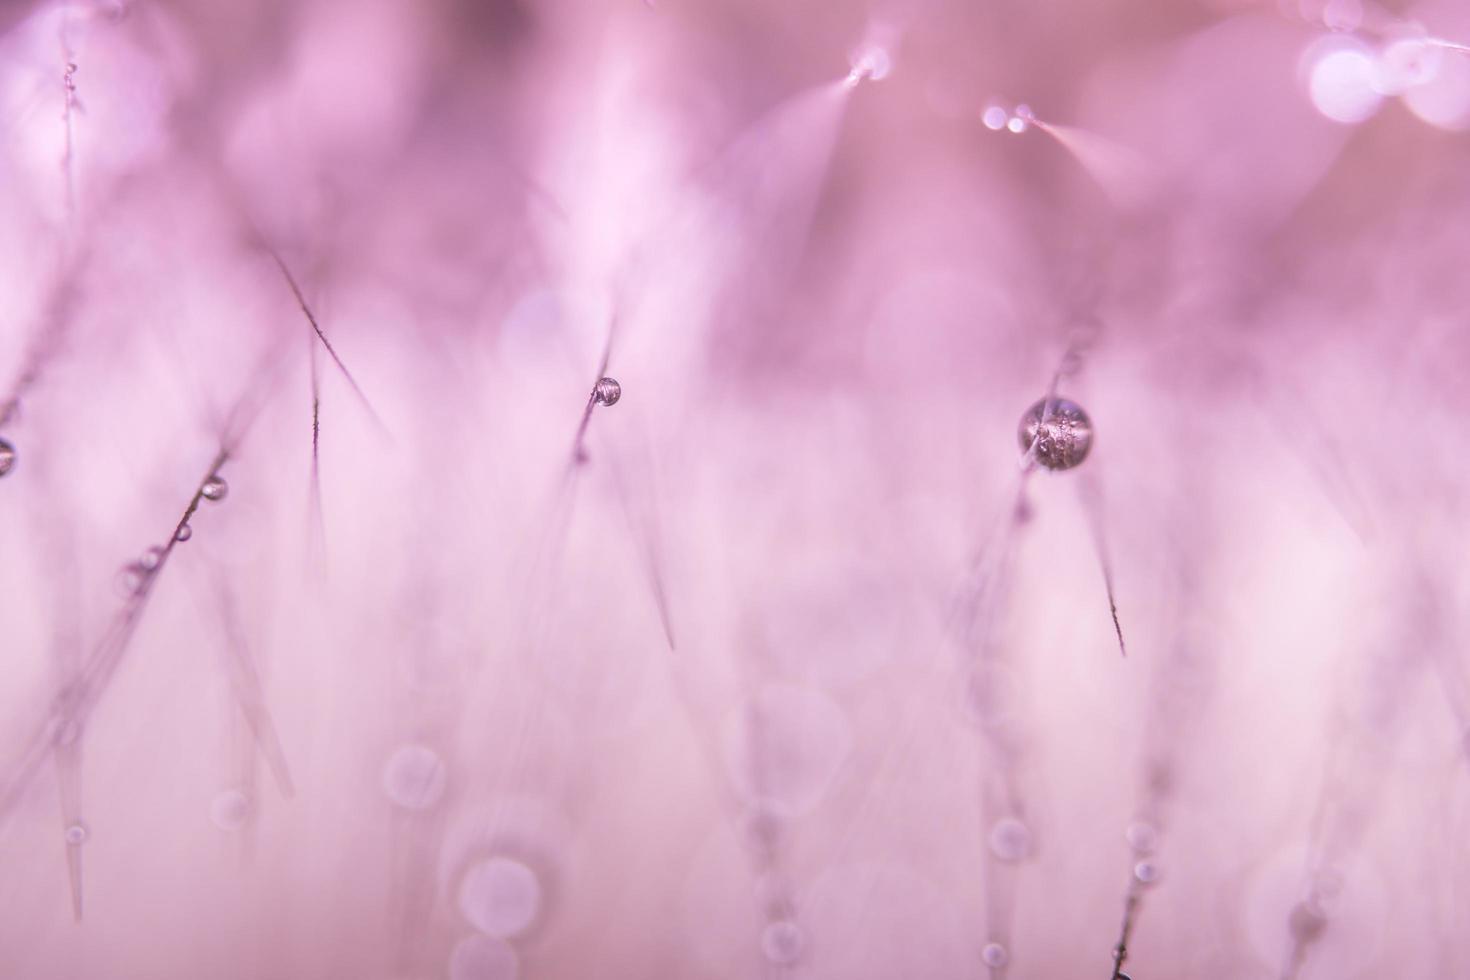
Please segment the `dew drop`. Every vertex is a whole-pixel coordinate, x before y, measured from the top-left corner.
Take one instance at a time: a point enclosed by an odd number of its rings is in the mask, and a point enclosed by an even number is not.
[[[89,833],[86,827],[80,823],[74,823],[66,828],[64,835],[66,843],[73,846],[78,846],[82,844],[87,840]]]
[[[1035,460],[1049,470],[1066,470],[1081,464],[1089,453],[1093,439],[1093,426],[1086,412],[1074,402],[1060,397],[1041,399],[1022,415],[1018,432],[1018,441],[1023,452],[1034,451]]]
[[[143,570],[150,573],[156,570],[161,562],[164,554],[164,549],[157,546],[149,548],[143,555],[138,562],[138,566]]]
[[[150,575],[149,569],[145,568],[141,562],[130,562],[119,571],[116,581],[117,592],[124,597],[128,598],[139,594],[142,590]]]
[[[16,459],[16,451],[14,445],[4,439],[0,439],[0,478],[6,475],[13,469]]]
[[[225,480],[218,476],[210,476],[203,484],[201,488],[201,494],[204,498],[214,502],[219,502],[227,496],[229,488]]]
[[[1152,825],[1142,820],[1129,824],[1125,832],[1125,838],[1130,848],[1139,855],[1146,855],[1151,853],[1156,849],[1158,842],[1158,830]]]
[[[799,959],[804,947],[804,936],[799,926],[788,920],[775,921],[766,926],[762,933],[761,940],[762,953],[769,962],[779,965],[790,965]]]
[[[251,797],[239,789],[226,789],[215,795],[210,806],[210,819],[220,830],[233,831],[240,829],[249,819],[252,809]]]
[[[1027,826],[1021,821],[1013,817],[1007,817],[1000,820],[993,826],[989,838],[989,846],[996,859],[1007,862],[1019,862],[1030,855],[1032,843],[1031,834]]]
[[[180,526],[176,531],[175,536],[175,540],[179,542],[186,542],[191,538],[193,533],[192,528],[189,524],[185,523]]]
[[[621,384],[616,380],[609,377],[602,377],[595,385],[593,391],[593,398],[598,404],[609,406],[616,404],[621,398]]]
[[[1009,961],[1009,953],[1005,946],[996,942],[992,942],[985,945],[980,953],[983,964],[991,968],[1000,968],[1006,966]]]
[[[541,885],[535,873],[525,865],[506,857],[493,857],[475,864],[463,875],[458,890],[458,906],[465,919],[483,934],[500,939],[513,937],[525,931],[536,919],[541,903]]]
[[[1141,885],[1147,886],[1155,884],[1160,880],[1161,874],[1160,868],[1154,862],[1145,860],[1137,863],[1133,870],[1133,878]]]
[[[420,811],[432,808],[444,794],[447,781],[446,767],[439,755],[427,747],[411,744],[400,747],[391,754],[385,765],[382,776],[382,785],[384,792],[392,803],[404,809]]]
[[[998,105],[990,105],[983,112],[981,118],[986,128],[996,132],[1006,128],[1008,117],[1006,110]]]

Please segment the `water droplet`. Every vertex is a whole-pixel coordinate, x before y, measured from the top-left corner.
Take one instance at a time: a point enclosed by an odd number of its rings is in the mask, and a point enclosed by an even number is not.
[[[992,942],[985,945],[981,952],[981,961],[989,968],[1000,968],[1006,966],[1009,961],[1009,953],[1005,946],[996,942]]]
[[[145,571],[150,573],[157,569],[162,560],[164,553],[164,549],[157,546],[149,548],[139,560],[138,565]]]
[[[515,950],[504,941],[484,936],[469,936],[457,943],[451,952],[448,971],[449,980],[516,980],[519,974],[519,961]]]
[[[229,489],[228,485],[224,479],[218,476],[210,476],[203,484],[201,488],[201,494],[204,498],[214,502],[219,502],[227,496]]]
[[[525,865],[506,857],[495,857],[477,863],[467,870],[460,882],[457,894],[459,911],[469,923],[485,935],[501,939],[513,937],[525,931],[534,921],[539,911],[541,899],[541,885],[535,873]]]
[[[621,396],[621,384],[616,380],[609,377],[602,377],[595,385],[593,391],[593,398],[598,404],[609,406],[616,404]]]
[[[176,531],[175,536],[175,540],[179,542],[186,542],[191,538],[193,533],[192,528],[189,524],[185,523],[180,526]]]
[[[1138,821],[1130,824],[1125,831],[1125,838],[1130,848],[1139,855],[1151,854],[1156,848],[1158,843],[1158,830],[1152,825],[1143,821]]]
[[[80,823],[74,823],[67,827],[64,834],[65,840],[68,845],[77,846],[82,844],[87,840],[89,833],[86,827]]]
[[[150,576],[150,571],[139,562],[130,562],[119,571],[116,581],[117,591],[126,599],[141,593]]]
[[[997,859],[1008,862],[1019,862],[1030,855],[1032,844],[1031,833],[1023,822],[1013,817],[1006,817],[996,822],[991,831],[989,838],[989,845],[992,852]]]
[[[1006,128],[1008,115],[1005,109],[998,105],[989,105],[981,115],[982,122],[987,128],[993,131],[999,131]]]
[[[1025,132],[1029,127],[1030,124],[1028,120],[1018,115],[1014,115],[1006,122],[1006,127],[1010,132],[1018,134]]]
[[[16,451],[13,445],[4,439],[0,439],[0,478],[6,475],[13,469],[16,459]]]
[[[763,954],[770,963],[781,965],[790,965],[798,960],[804,947],[804,936],[799,926],[788,920],[772,922],[762,931],[761,944]]]
[[[1161,876],[1161,871],[1158,865],[1151,861],[1144,860],[1137,863],[1133,870],[1133,877],[1140,885],[1149,886],[1157,883]]]
[[[1093,439],[1093,427],[1089,417],[1080,406],[1069,400],[1059,397],[1043,399],[1037,402],[1022,416],[1018,432],[1018,441],[1022,451],[1034,451],[1034,459],[1049,470],[1065,470],[1079,465],[1089,453]]]
[[[422,811],[433,807],[443,795],[447,781],[447,770],[440,756],[431,749],[418,745],[405,745],[394,751],[385,764],[382,776],[383,790],[393,804],[408,810]]]
[[[210,806],[210,819],[221,830],[232,831],[240,829],[248,820],[252,811],[252,803],[250,797],[240,789],[226,789],[215,795]]]

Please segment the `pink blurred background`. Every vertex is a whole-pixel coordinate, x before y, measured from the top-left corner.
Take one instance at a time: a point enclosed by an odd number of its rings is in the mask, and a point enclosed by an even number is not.
[[[1441,978],[1470,976],[1470,576],[1465,572],[1470,212],[1470,6],[1338,0],[1047,0],[781,3],[764,0],[11,1],[0,6],[0,439],[14,454],[0,486],[0,976],[8,978],[843,978]],[[1097,432],[1087,460],[1066,473],[1028,467],[1015,432],[1023,411],[1051,391],[1084,405]],[[223,500],[195,498],[222,450]],[[622,385],[615,405],[588,401],[600,374]],[[192,499],[189,540],[168,544]],[[1129,649],[1119,656],[1107,585]]]

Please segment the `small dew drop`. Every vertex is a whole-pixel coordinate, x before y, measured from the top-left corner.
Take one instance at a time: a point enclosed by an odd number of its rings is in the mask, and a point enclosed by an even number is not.
[[[1137,821],[1130,824],[1125,831],[1125,838],[1129,846],[1136,854],[1143,855],[1151,854],[1156,848],[1158,843],[1158,831],[1153,825],[1143,821]]]
[[[145,571],[150,573],[156,570],[161,563],[164,553],[164,549],[157,546],[149,548],[139,560],[138,565]]]
[[[210,806],[210,819],[220,830],[231,831],[240,829],[250,817],[252,806],[250,797],[240,789],[226,789],[215,795]]]
[[[612,406],[620,400],[621,394],[621,384],[616,380],[609,377],[602,377],[595,385],[593,391],[593,398],[599,404],[606,406]]]
[[[125,598],[129,598],[140,593],[150,576],[150,570],[140,562],[130,562],[121,569],[117,575],[116,584],[118,593]]]
[[[187,542],[191,538],[193,533],[192,528],[189,524],[185,523],[180,526],[176,531],[175,536],[175,540],[179,542]]]
[[[1159,867],[1154,862],[1145,860],[1137,863],[1133,870],[1133,877],[1138,884],[1148,886],[1155,884],[1159,881],[1161,874]]]
[[[4,439],[0,439],[0,478],[6,475],[13,469],[16,459],[16,451],[14,445]]]
[[[1006,122],[1006,127],[1010,132],[1018,134],[1025,132],[1029,127],[1029,121],[1025,118],[1019,115],[1014,115]]]
[[[1089,453],[1093,439],[1093,427],[1090,419],[1080,405],[1064,398],[1041,398],[1022,415],[1018,431],[1018,442],[1023,452],[1033,452],[1035,460],[1045,468],[1055,471],[1070,469],[1082,463]]]
[[[201,494],[204,498],[214,502],[222,501],[227,495],[229,490],[228,485],[224,479],[218,476],[210,476],[203,484],[201,488]]]
[[[1000,820],[993,826],[989,838],[989,846],[996,859],[1007,862],[1020,862],[1031,854],[1032,841],[1030,831],[1022,821],[1013,817],[1007,817]]]
[[[1009,953],[1005,946],[996,942],[992,942],[985,945],[980,953],[983,964],[991,968],[1001,968],[1007,965],[1009,961]]]
[[[460,882],[457,894],[459,910],[466,920],[480,932],[493,938],[507,939],[525,932],[537,919],[540,911],[542,894],[541,884],[534,871],[520,862],[504,857],[493,857],[478,863],[468,870]]]
[[[65,840],[68,845],[77,846],[82,844],[87,840],[89,833],[86,827],[80,823],[74,823],[67,827],[64,834]]]
[[[988,130],[997,131],[1005,129],[1007,123],[1008,115],[1005,109],[998,105],[990,105],[982,112],[981,120]]]
[[[779,965],[789,965],[796,962],[800,957],[804,947],[804,936],[799,926],[788,920],[775,921],[766,926],[762,933],[761,940],[762,953],[769,962]]]
[[[382,775],[382,787],[390,802],[404,809],[422,812],[436,805],[444,794],[447,783],[447,769],[441,757],[430,748],[409,743],[395,750],[386,762]]]

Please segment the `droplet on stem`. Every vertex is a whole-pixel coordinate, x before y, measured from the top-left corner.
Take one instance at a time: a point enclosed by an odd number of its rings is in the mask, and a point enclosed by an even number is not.
[[[17,454],[14,445],[4,439],[0,439],[0,477],[5,476],[13,469]]]
[[[218,793],[211,802],[210,811],[210,820],[221,830],[232,831],[240,829],[249,819],[252,809],[251,798],[240,789],[227,789]]]
[[[989,837],[989,846],[996,859],[1007,862],[1019,862],[1029,856],[1032,844],[1031,833],[1023,822],[1013,817],[1007,817],[995,822]]]
[[[201,496],[213,502],[222,501],[227,495],[229,490],[228,485],[224,479],[215,475],[206,479],[201,488]]]
[[[139,560],[138,565],[145,571],[150,573],[157,569],[162,560],[164,549],[157,546],[153,546],[148,549]]]
[[[609,406],[616,404],[621,396],[621,386],[618,381],[610,377],[602,377],[595,385],[593,391],[593,400],[599,404]]]
[[[1093,427],[1090,419],[1079,404],[1059,397],[1038,400],[1022,417],[1018,431],[1018,441],[1023,452],[1031,453],[1036,461],[1049,470],[1058,471],[1072,468],[1083,462],[1089,453],[1093,439]]]
[[[1125,832],[1125,838],[1130,848],[1137,854],[1141,856],[1150,854],[1156,849],[1158,841],[1158,832],[1154,826],[1144,821],[1136,821],[1128,826]]]
[[[131,597],[141,592],[151,573],[142,563],[134,561],[127,564],[119,571],[116,582],[118,592],[125,598]]]
[[[87,839],[89,835],[87,828],[82,823],[74,823],[66,828],[64,835],[67,844],[75,846],[83,844]]]
[[[192,528],[189,524],[185,523],[178,527],[175,534],[175,540],[182,543],[187,541],[191,538],[193,533]]]
[[[981,953],[982,962],[989,968],[1000,968],[1006,966],[1009,961],[1008,951],[1004,945],[996,942],[990,942],[983,947]]]

